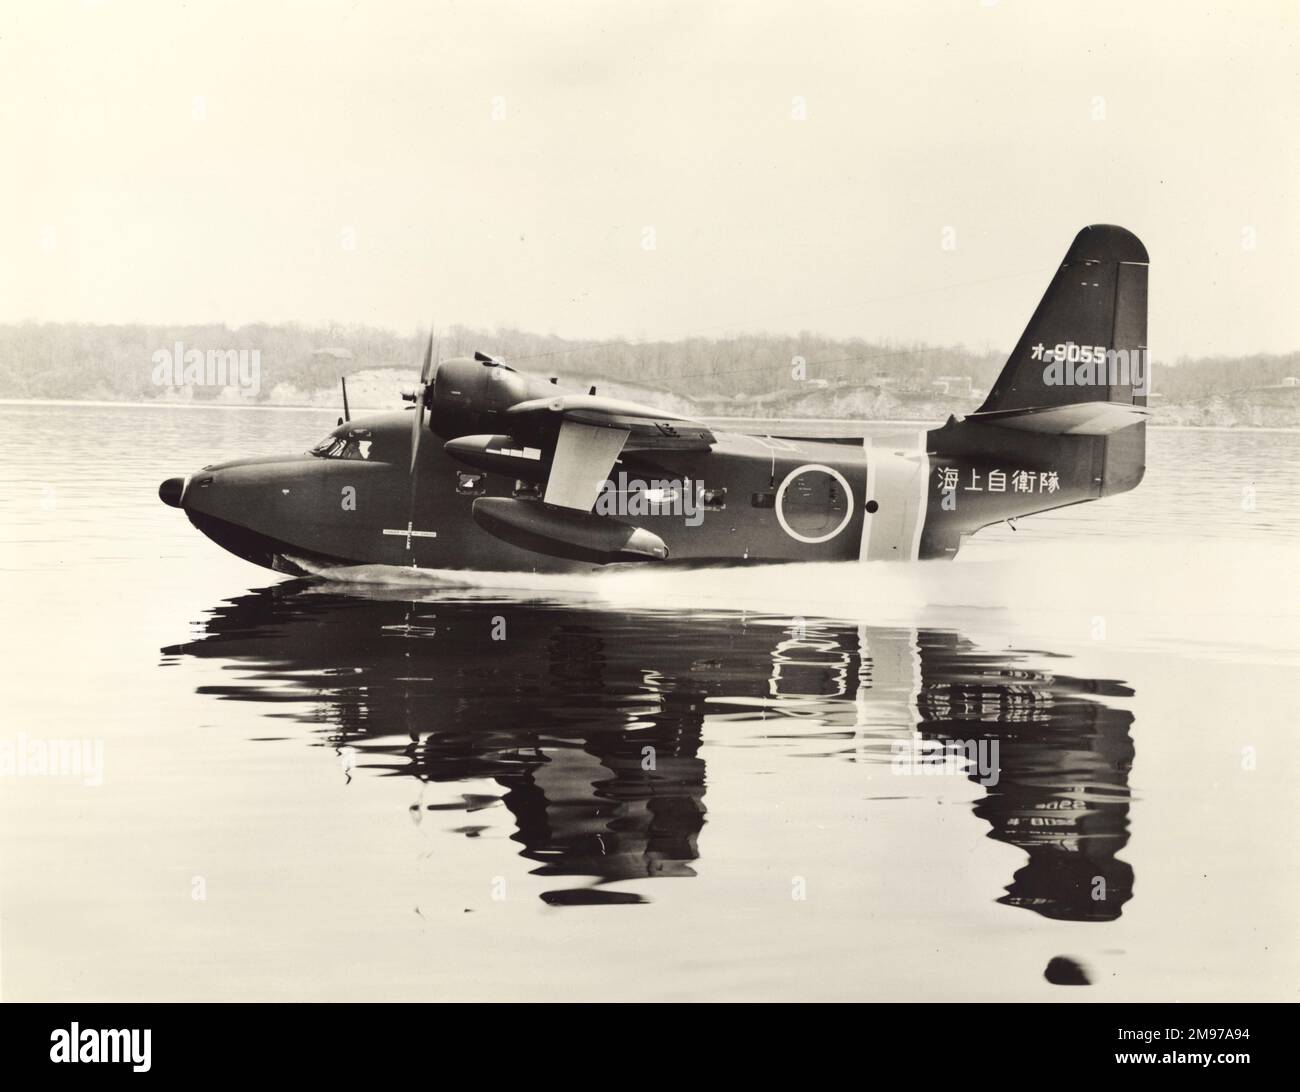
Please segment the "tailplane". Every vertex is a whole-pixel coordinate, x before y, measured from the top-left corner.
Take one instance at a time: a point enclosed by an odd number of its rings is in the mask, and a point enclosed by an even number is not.
[[[918,548],[921,559],[956,555],[963,538],[993,524],[1097,499],[1136,488],[1144,476],[1149,367],[1147,353],[1147,251],[1135,235],[1120,227],[1096,224],[1078,233],[1009,359],[978,412],[948,419],[947,424],[926,434],[930,481],[926,516]]]
[[[1145,425],[1150,378],[1147,342],[1148,254],[1140,240],[1125,228],[1095,224],[1080,230],[1010,357],[981,407],[965,419],[1008,430],[1008,442],[1017,435],[1093,437],[1092,478],[1098,497],[1130,490],[1141,481],[1145,470]]]

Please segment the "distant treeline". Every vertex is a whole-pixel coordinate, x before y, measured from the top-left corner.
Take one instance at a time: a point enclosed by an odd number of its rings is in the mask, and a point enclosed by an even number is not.
[[[903,391],[929,391],[940,376],[968,376],[976,390],[988,390],[1006,355],[957,347],[833,339],[809,333],[790,336],[757,333],[676,341],[579,341],[509,329],[486,331],[451,326],[439,339],[441,356],[467,355],[478,349],[537,373],[590,377],[687,395],[752,397],[790,386],[793,372],[802,366],[802,379],[829,384],[887,385]],[[257,399],[283,401],[294,391],[308,393],[336,385],[339,376],[382,368],[417,370],[423,350],[423,338],[365,326],[249,325],[233,329],[223,325],[176,326],[27,323],[0,325],[0,397],[114,400],[152,400],[168,394],[155,380],[155,353],[182,344],[186,350],[258,350],[262,375]],[[1152,387],[1165,403],[1191,403],[1237,395],[1300,374],[1300,351],[1287,354],[1195,359],[1153,364]],[[195,398],[217,397],[219,390],[198,388]]]

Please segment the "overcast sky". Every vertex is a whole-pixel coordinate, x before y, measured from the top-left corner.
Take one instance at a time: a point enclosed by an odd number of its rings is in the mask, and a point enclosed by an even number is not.
[[[897,4],[565,2],[385,3],[3,2],[0,6],[0,319],[162,323],[338,320],[412,330],[424,324],[509,325],[575,337],[676,337],[744,330],[800,331],[1010,348],[1079,226],[1117,222],[1141,235],[1152,256],[1151,345],[1156,356],[1300,349],[1300,47],[1300,8],[1295,1],[1223,4],[982,0]]]

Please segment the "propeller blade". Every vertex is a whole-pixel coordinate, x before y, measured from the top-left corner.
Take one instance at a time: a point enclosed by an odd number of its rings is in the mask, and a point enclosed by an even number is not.
[[[411,460],[410,467],[412,474],[415,468],[422,429],[423,407],[423,389],[417,399],[413,414],[413,422],[411,438]]]
[[[424,357],[420,379],[421,385],[426,384],[430,381],[432,369],[433,355],[433,344],[434,340],[432,332],[431,332]]]
[[[419,385],[415,393],[415,412],[413,418],[411,442],[411,462],[410,467],[412,474],[415,468],[423,422],[424,406],[433,369],[433,358],[434,336],[431,330],[421,369]]]

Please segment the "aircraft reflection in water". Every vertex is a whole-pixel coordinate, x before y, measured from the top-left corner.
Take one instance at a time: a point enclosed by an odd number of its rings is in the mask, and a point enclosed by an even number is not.
[[[295,719],[324,727],[330,746],[357,748],[359,767],[436,783],[491,779],[500,785],[525,856],[540,863],[536,875],[596,877],[597,886],[547,892],[542,898],[556,904],[643,901],[637,894],[601,888],[604,882],[692,874],[705,817],[706,769],[699,754],[706,717],[798,717],[816,725],[816,739],[844,742],[831,756],[889,764],[897,742],[918,731],[926,741],[997,740],[998,770],[973,810],[991,826],[990,836],[1029,854],[999,901],[1057,919],[1102,921],[1117,918],[1133,890],[1132,868],[1115,856],[1127,843],[1132,714],[1107,703],[1133,692],[1117,683],[1027,670],[1017,654],[984,652],[956,634],[725,614],[660,614],[511,601],[422,598],[394,589],[334,589],[292,581],[230,600],[206,619],[203,638],[162,650],[167,657],[207,657],[253,668],[240,684],[200,687],[215,698],[305,705]],[[417,805],[428,810],[474,809],[497,802],[467,795],[461,805]],[[476,834],[472,820],[457,832]]]

